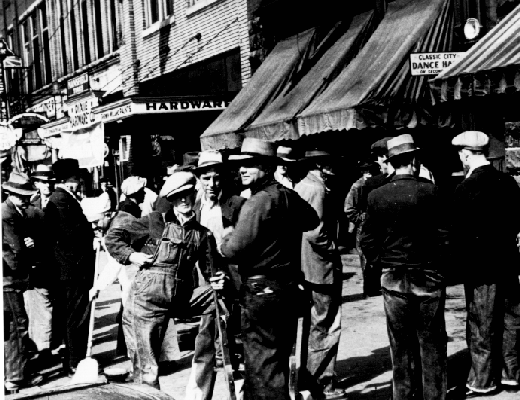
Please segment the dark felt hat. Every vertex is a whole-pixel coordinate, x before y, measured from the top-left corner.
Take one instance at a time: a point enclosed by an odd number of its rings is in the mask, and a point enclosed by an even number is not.
[[[52,165],[52,169],[58,182],[64,182],[71,178],[79,177],[80,173],[79,163],[77,159],[67,158],[65,159],[59,159]]]

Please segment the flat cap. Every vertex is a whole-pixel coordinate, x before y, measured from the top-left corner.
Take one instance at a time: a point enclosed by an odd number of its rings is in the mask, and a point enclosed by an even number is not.
[[[387,149],[387,144],[388,140],[392,139],[392,137],[385,137],[383,138],[378,140],[371,145],[370,149],[372,154],[382,155],[386,155]]]
[[[147,182],[146,178],[142,177],[132,176],[124,180],[121,186],[121,190],[124,195],[125,193],[125,196],[130,196],[137,192],[143,188],[144,188]]]
[[[166,179],[162,188],[159,195],[160,196],[167,198],[186,190],[194,190],[196,183],[196,179],[195,175],[191,172],[187,171],[176,171],[170,176]]]
[[[489,142],[489,137],[484,133],[480,131],[465,131],[455,137],[452,141],[452,145],[459,147],[468,149],[473,150],[481,150],[488,146]]]

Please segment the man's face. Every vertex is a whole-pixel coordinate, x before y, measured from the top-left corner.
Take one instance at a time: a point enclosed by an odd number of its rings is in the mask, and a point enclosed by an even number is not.
[[[239,169],[242,183],[245,187],[250,187],[255,185],[259,181],[265,177],[266,173],[264,167],[256,161],[252,159],[253,160],[246,160]]]
[[[37,179],[34,183],[39,192],[42,196],[49,197],[52,193],[54,189],[54,185],[52,182],[48,181],[37,181]]]
[[[386,162],[387,158],[386,156],[378,156],[377,159],[377,163],[379,166],[382,173],[388,174],[388,165],[390,165]]]
[[[80,184],[79,180],[68,180],[64,185],[66,186],[69,191],[75,194],[78,192]]]
[[[185,214],[190,213],[193,209],[195,201],[195,191],[192,189],[186,190],[168,198],[168,199],[172,204],[174,211],[178,213]]]
[[[29,206],[30,202],[30,196],[22,196],[14,193],[10,193],[9,198],[12,203],[18,208],[25,209]]]
[[[206,198],[209,200],[216,200],[221,192],[221,175],[219,171],[212,169],[200,174],[199,178]]]
[[[277,173],[279,176],[286,177],[288,176],[288,168],[286,164],[281,164],[277,166]]]

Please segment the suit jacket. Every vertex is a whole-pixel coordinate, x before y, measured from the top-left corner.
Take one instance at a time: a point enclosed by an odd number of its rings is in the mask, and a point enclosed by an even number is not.
[[[301,263],[306,281],[316,284],[334,284],[341,276],[341,261],[339,252],[336,245],[337,219],[338,215],[334,206],[334,200],[331,194],[326,187],[323,181],[310,172],[306,177],[296,184],[295,191],[306,201],[311,205],[316,212],[319,219],[319,225],[312,230],[303,233],[301,252]]]
[[[27,290],[29,274],[32,267],[37,261],[36,254],[36,249],[39,244],[41,235],[39,231],[39,225],[43,216],[40,211],[31,206],[24,210],[25,215],[22,216],[8,198],[1,206],[2,223],[3,253],[3,287],[4,291],[20,290]],[[35,248],[27,248],[23,239],[31,237],[35,243]]]
[[[57,188],[50,198],[46,208],[44,216],[47,245],[53,257],[57,275],[60,280],[83,284],[88,286],[92,284],[94,272],[93,229],[83,212],[79,203],[72,195],[62,188]]]
[[[430,182],[408,175],[396,175],[391,178],[390,182],[371,192],[368,198],[368,205],[366,218],[361,230],[360,245],[368,263],[378,263],[383,268],[412,268],[426,270],[440,271],[446,250],[447,241],[446,208],[437,187]]]
[[[492,165],[487,165],[475,169],[472,174],[457,186],[454,197],[453,231],[453,249],[457,262],[456,268],[460,271],[462,281],[476,281],[494,283],[499,280],[516,279],[520,272],[520,263],[518,250],[516,246],[516,236],[520,229],[520,188],[513,178],[496,170]]]
[[[238,220],[239,213],[242,206],[246,199],[240,196],[235,195],[227,196],[223,195],[219,201],[220,207],[221,205],[223,227],[226,228],[235,225]],[[200,222],[201,218],[201,207],[202,209],[201,199],[199,198],[196,202],[194,208],[196,215],[196,220]]]

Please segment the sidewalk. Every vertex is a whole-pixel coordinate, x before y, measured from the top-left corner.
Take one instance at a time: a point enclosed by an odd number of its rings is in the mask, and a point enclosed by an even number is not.
[[[391,396],[391,364],[382,296],[362,299],[362,279],[356,256],[344,254],[343,283],[342,334],[338,356],[337,369],[338,375],[341,380],[340,386],[346,388],[349,400],[389,400]],[[464,384],[469,365],[469,360],[465,340],[465,304],[462,286],[449,287],[445,314],[448,337],[448,356],[449,363],[448,388],[453,388]],[[117,327],[115,320],[118,311],[120,298],[118,285],[113,285],[101,294],[96,309],[93,355],[98,361],[101,367],[112,366],[129,366],[129,361],[114,362]],[[185,396],[185,388],[190,371],[192,351],[180,351],[177,347],[176,361],[168,364],[161,372],[160,381],[162,390],[177,400],[182,400]],[[62,376],[58,365],[46,372],[50,374],[51,380],[42,388],[49,388],[67,384],[71,380]],[[214,400],[227,399],[226,387],[223,370],[218,370],[214,394]],[[520,398],[520,394],[502,392],[496,395],[481,397],[482,399],[505,400],[515,400]],[[22,393],[37,393],[38,387],[22,390]],[[236,386],[240,387],[242,382],[238,381]]]

